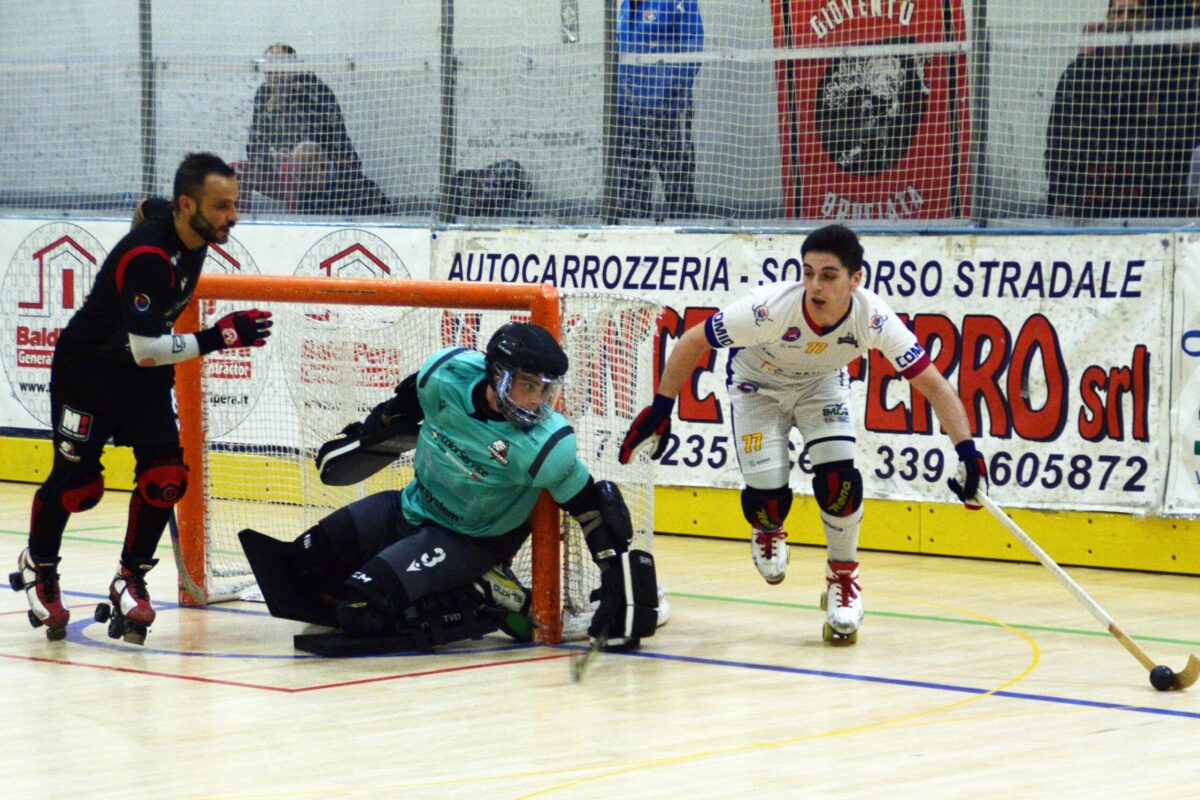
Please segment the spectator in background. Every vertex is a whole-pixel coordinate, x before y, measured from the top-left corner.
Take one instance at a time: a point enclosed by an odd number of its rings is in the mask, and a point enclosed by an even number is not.
[[[394,206],[374,182],[364,178],[360,179],[346,172],[345,162],[334,161],[327,157],[322,147],[313,141],[303,141],[294,147],[289,158],[288,179],[293,191],[294,210],[299,213],[333,216],[353,216],[394,213]]]
[[[355,198],[383,198],[379,187],[364,175],[361,162],[348,134],[341,109],[332,90],[312,72],[300,69],[300,60],[292,46],[278,42],[268,47],[260,61],[265,80],[255,93],[247,153],[251,168],[250,186],[272,197],[297,200],[297,210],[307,210],[311,213],[379,213],[360,210],[350,201]],[[324,204],[292,197],[294,191],[303,191],[294,186],[291,173],[293,158],[303,161],[299,168],[310,171],[304,176],[312,189],[314,154],[319,154],[328,187],[338,193],[338,197]],[[341,209],[337,212],[315,209],[327,205]]]
[[[1196,142],[1195,54],[1169,45],[1101,43],[1098,47],[1082,49],[1060,78],[1047,131],[1045,166],[1049,181],[1048,210],[1052,216],[1082,218],[1181,217],[1188,213],[1186,181],[1189,161]],[[1187,5],[1179,0],[1111,0],[1105,22],[1087,25],[1085,32],[1109,33],[1175,27],[1191,16]]]
[[[616,160],[616,213],[618,217],[649,218],[654,175],[656,171],[663,184],[668,216],[694,217],[696,210],[694,185],[695,155],[692,134],[693,105],[692,90],[699,64],[678,62],[629,64],[623,57],[617,73]],[[703,47],[703,27],[697,0],[621,0],[617,33],[619,53],[623,56],[700,52]]]

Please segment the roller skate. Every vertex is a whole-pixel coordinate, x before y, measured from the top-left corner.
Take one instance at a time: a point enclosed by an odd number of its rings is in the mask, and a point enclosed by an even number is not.
[[[751,540],[752,559],[760,574],[768,584],[777,585],[784,580],[790,553],[785,541],[787,534],[781,528],[770,532],[752,528]]]
[[[131,567],[121,564],[109,588],[110,603],[101,602],[96,607],[94,618],[97,622],[108,622],[107,635],[114,639],[123,638],[126,642],[142,645],[157,614],[150,604],[150,599],[145,580],[145,574],[159,562],[156,558],[141,562],[137,562]]]
[[[834,645],[851,645],[856,643],[858,630],[864,615],[858,573],[859,562],[855,561],[828,561],[826,568],[827,590],[821,595],[820,606],[827,612],[827,619],[823,627],[823,640]]]
[[[9,582],[14,591],[25,591],[30,607],[28,618],[33,628],[45,626],[47,638],[53,642],[66,638],[70,610],[60,591],[57,569],[60,558],[33,560],[27,547],[18,557],[18,571],[9,574]]]

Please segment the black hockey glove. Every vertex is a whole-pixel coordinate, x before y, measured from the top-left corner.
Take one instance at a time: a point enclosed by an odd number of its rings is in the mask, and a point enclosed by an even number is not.
[[[202,354],[224,349],[254,347],[264,346],[270,334],[272,312],[253,309],[231,313],[219,319],[213,327],[199,332],[196,335]]]
[[[989,487],[986,463],[972,440],[968,439],[956,445],[956,451],[960,460],[956,477],[949,478],[947,482],[950,489],[964,504],[969,510],[979,510],[983,506],[976,501],[976,493],[981,490],[986,494]]]
[[[651,405],[643,409],[633,421],[621,445],[619,459],[620,464],[628,464],[643,447],[651,448],[650,458],[656,460],[661,456],[669,440],[671,416],[675,400],[656,394]]]

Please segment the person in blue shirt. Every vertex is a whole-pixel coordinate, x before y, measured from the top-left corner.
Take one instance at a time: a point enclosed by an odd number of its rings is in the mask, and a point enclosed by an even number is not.
[[[345,633],[369,638],[397,634],[399,620],[423,598],[467,587],[514,555],[531,532],[528,518],[543,489],[579,522],[592,555],[601,570],[600,603],[588,632],[595,638],[631,640],[654,633],[656,586],[650,554],[635,551],[646,568],[630,567],[628,511],[611,485],[597,484],[577,455],[576,437],[567,419],[555,410],[568,366],[568,358],[550,332],[530,323],[512,323],[499,328],[483,353],[459,347],[441,349],[396,388],[394,397],[376,407],[361,426],[363,435],[389,427],[417,429],[413,480],[402,489],[379,492],[331,513],[289,545],[286,558],[294,582],[312,596],[334,601],[336,623]],[[627,584],[637,599],[648,593],[647,608],[626,599]]]
[[[693,84],[700,64],[669,60],[661,63],[630,63],[629,56],[670,55],[702,51],[704,42],[704,30],[697,0],[621,0],[617,33],[621,62],[617,71],[616,168],[616,216],[624,218],[650,218],[654,173],[662,180],[667,216],[688,218],[696,213],[694,182],[695,152],[692,136]]]

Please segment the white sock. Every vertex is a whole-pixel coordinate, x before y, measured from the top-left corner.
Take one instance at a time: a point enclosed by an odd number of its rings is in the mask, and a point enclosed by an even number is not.
[[[827,556],[830,561],[857,561],[857,550],[860,528],[864,509],[861,507],[848,517],[833,516],[822,510],[821,515],[827,542]]]

